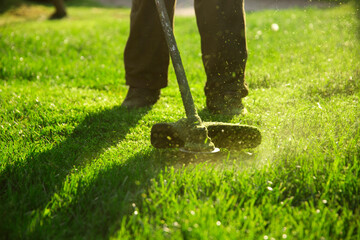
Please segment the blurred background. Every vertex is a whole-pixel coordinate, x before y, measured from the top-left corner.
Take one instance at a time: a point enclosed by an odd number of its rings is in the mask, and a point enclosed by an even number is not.
[[[245,0],[245,7],[247,11],[254,11],[264,9],[280,9],[294,7],[302,7],[311,6],[326,7],[330,5],[340,1],[340,0],[278,0]],[[131,0],[65,0],[66,5],[76,5],[87,6],[100,5],[110,7],[124,7],[126,8],[131,7]],[[34,2],[46,4],[52,4],[52,0],[1,0],[0,5],[0,13],[5,11],[13,7],[15,7],[25,3],[31,4],[31,2]],[[194,14],[193,5],[194,0],[177,0],[177,14],[186,15],[190,15]],[[340,2],[347,2],[347,0],[342,0]]]

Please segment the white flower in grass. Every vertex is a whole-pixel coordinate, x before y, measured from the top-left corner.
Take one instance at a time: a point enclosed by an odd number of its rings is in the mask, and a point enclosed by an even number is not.
[[[279,25],[275,23],[274,23],[271,25],[271,29],[274,31],[278,31],[279,29]]]
[[[171,231],[171,229],[166,226],[164,226],[163,229],[164,232],[170,233]]]

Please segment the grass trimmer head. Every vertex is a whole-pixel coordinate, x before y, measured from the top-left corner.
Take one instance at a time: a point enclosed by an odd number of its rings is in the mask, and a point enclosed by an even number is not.
[[[156,148],[179,148],[186,152],[205,153],[211,153],[219,151],[219,148],[234,149],[253,148],[257,146],[261,143],[261,133],[257,128],[245,125],[211,122],[202,122],[197,113],[180,56],[165,5],[163,0],[155,0],[161,23],[167,43],[173,64],[186,114],[186,118],[181,119],[174,123],[160,123],[153,126],[151,132],[151,143]]]
[[[230,150],[236,150],[248,148],[256,148],[261,142],[261,132],[255,127],[244,125],[227,123],[215,122],[203,122],[203,125],[206,127],[208,135],[214,145],[218,148],[224,148]],[[159,123],[154,125],[151,130],[151,144],[156,148],[179,148],[188,149],[185,144],[189,145],[188,134],[182,123],[186,119],[182,119],[174,123]]]

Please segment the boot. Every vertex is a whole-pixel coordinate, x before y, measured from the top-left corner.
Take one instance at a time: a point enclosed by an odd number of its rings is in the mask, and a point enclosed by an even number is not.
[[[246,111],[247,112],[242,103],[242,94],[239,93],[235,91],[224,91],[226,92],[218,91],[212,91],[207,93],[206,102],[207,107],[211,113],[215,114],[230,115],[235,115],[246,114]]]
[[[159,100],[160,96],[160,89],[152,89],[140,88],[130,87],[128,91],[127,95],[121,106],[131,109],[139,108],[144,107],[148,107],[153,105]]]

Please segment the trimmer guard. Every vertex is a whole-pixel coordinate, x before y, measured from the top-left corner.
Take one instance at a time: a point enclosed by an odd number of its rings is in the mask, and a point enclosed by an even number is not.
[[[215,146],[219,148],[224,148],[230,150],[239,150],[249,148],[254,148],[258,146],[261,142],[261,135],[260,131],[256,127],[245,125],[227,123],[215,122],[202,122],[206,127],[208,131],[208,135],[211,139]],[[151,130],[151,144],[156,148],[181,148],[184,146],[185,142],[182,132],[185,129],[181,129],[176,123],[158,123],[153,126]]]

